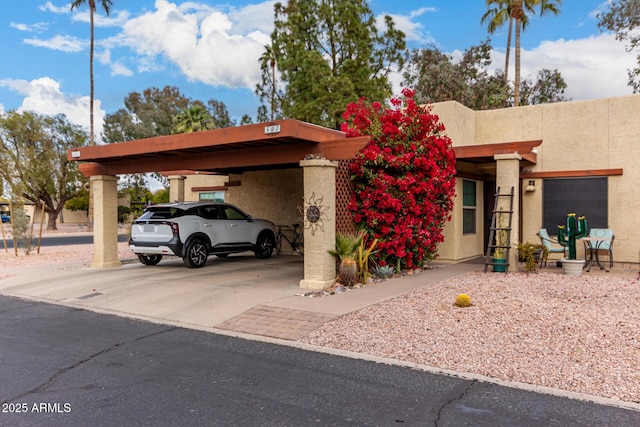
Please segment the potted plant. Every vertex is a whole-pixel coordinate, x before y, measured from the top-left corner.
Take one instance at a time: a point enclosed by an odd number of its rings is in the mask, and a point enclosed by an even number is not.
[[[566,225],[558,225],[558,242],[568,246],[568,258],[563,258],[562,261],[563,273],[571,275],[581,275],[585,263],[585,259],[576,260],[576,240],[587,235],[587,222],[585,216],[576,217],[576,213],[569,213],[567,216]]]
[[[547,256],[548,252],[547,248],[543,245],[539,244],[534,244],[530,242],[526,242],[517,244],[517,250],[518,258],[519,262],[525,263],[525,271],[530,272],[534,272],[536,269],[536,265],[539,261]]]
[[[499,211],[498,216],[495,241],[496,239],[496,246],[493,257],[493,272],[506,272],[507,266],[507,260],[506,258],[507,248],[509,244],[508,239],[508,232],[505,228],[503,213]]]

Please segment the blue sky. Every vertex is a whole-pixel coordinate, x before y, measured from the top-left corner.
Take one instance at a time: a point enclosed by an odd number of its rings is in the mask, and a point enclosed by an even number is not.
[[[238,119],[245,113],[255,117],[259,102],[253,91],[259,78],[258,60],[273,28],[273,1],[219,0],[114,0],[108,20],[102,11],[96,16],[95,85],[95,122],[99,137],[103,116],[123,107],[123,100],[132,91],[140,92],[149,87],[177,86],[186,96],[205,101],[212,98],[225,102],[233,118]],[[0,1],[0,105],[0,113],[13,109],[34,111],[44,114],[65,113],[69,119],[88,128],[89,82],[89,17],[86,5],[71,13],[69,1],[51,0]],[[542,68],[559,69],[568,84],[566,96],[575,100],[630,95],[632,90],[627,85],[627,69],[635,67],[635,59],[613,35],[599,32],[595,15],[606,5],[606,0],[563,0],[560,16],[533,17],[522,38],[523,78]],[[453,55],[486,39],[488,33],[479,20],[486,9],[485,0],[370,0],[369,4],[376,16],[391,14],[398,27],[405,31],[410,49],[434,46]],[[494,67],[503,67],[507,27],[492,35]],[[396,89],[401,78],[395,77],[394,81]]]

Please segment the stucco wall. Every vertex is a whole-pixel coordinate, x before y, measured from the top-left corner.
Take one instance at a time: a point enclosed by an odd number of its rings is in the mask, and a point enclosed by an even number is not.
[[[478,181],[476,189],[477,193],[476,204],[477,208],[476,221],[476,233],[463,235],[462,220],[462,179],[456,179],[456,194],[451,221],[446,223],[443,230],[444,242],[438,245],[438,259],[444,261],[451,261],[475,257],[483,253],[484,232],[483,213],[484,206],[483,199],[484,186],[482,181]],[[476,112],[454,101],[433,104],[433,111],[445,126],[445,132],[452,141],[453,146],[463,146],[475,144],[476,136]],[[463,165],[464,172],[480,175],[484,173],[476,167]]]
[[[454,146],[472,144],[464,135],[473,134],[469,130],[469,126],[475,126],[475,144],[482,144],[542,139],[542,143],[537,149],[537,165],[526,167],[527,171],[538,172],[578,171],[623,168],[623,176],[609,176],[609,204],[608,208],[609,226],[615,232],[614,259],[618,261],[640,262],[640,228],[634,225],[634,220],[640,209],[640,194],[637,190],[640,179],[640,170],[637,166],[640,143],[640,94],[632,96],[585,101],[578,101],[486,111],[473,112],[451,117],[463,110],[444,103],[436,105],[434,111],[439,114],[450,136],[466,141],[461,143],[454,139]],[[528,182],[522,182],[522,241],[540,241],[535,234],[542,225],[542,179],[535,179],[536,192],[530,193],[523,192]],[[456,231],[453,238],[447,228],[447,239],[442,246],[442,253],[457,259],[464,258],[458,242],[449,242],[461,238],[461,233]],[[447,246],[453,244],[453,250]]]
[[[199,201],[199,192],[193,191],[193,189],[198,187],[223,186],[228,181],[228,177],[225,175],[217,175],[199,174],[197,175],[190,175],[186,177],[184,193],[185,201]]]
[[[235,205],[253,216],[269,220],[277,224],[288,225],[301,222],[298,207],[303,204],[303,178],[302,167],[292,169],[246,172],[240,175],[232,175],[228,178],[232,181],[240,181],[242,185],[235,187],[230,187],[226,195],[226,201]]]
[[[484,213],[484,201],[483,197],[484,185],[483,181],[476,181],[476,232],[471,234],[463,234],[463,208],[462,203],[463,179],[456,179],[456,196],[454,199],[454,205],[451,221],[447,222],[443,230],[444,242],[438,246],[438,260],[445,261],[451,261],[477,257],[483,252],[484,232],[483,211]]]

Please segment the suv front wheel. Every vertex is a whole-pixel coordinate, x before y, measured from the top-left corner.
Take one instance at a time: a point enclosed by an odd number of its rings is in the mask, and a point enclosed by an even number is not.
[[[206,264],[209,254],[208,248],[205,242],[199,239],[195,239],[190,241],[186,248],[185,255],[183,261],[188,267],[193,268],[198,268],[202,267]]]
[[[257,240],[254,253],[257,258],[261,259],[265,259],[270,258],[274,250],[275,242],[273,236],[266,232],[260,234]]]

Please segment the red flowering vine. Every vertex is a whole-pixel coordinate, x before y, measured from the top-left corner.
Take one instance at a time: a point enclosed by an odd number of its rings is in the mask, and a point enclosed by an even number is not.
[[[343,116],[346,122],[342,124],[342,130],[350,137],[369,135],[373,138],[352,164],[350,171],[355,187],[355,192],[349,205],[357,227],[378,239],[377,252],[379,265],[390,265],[400,268],[416,268],[435,257],[437,244],[443,241],[442,229],[446,221],[450,220],[455,192],[455,157],[451,141],[444,133],[444,126],[436,115],[431,113],[431,106],[420,106],[415,103],[413,90],[404,89],[402,98],[391,98],[391,108],[384,108],[380,103],[366,104],[364,99],[349,104]]]

